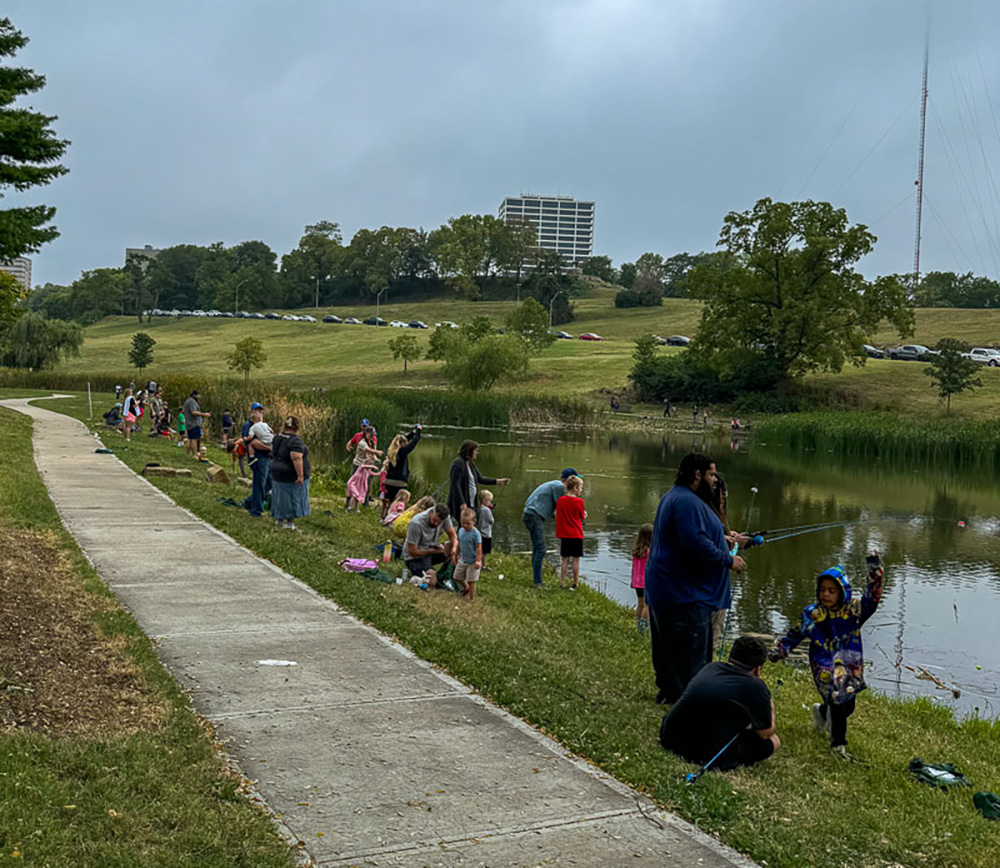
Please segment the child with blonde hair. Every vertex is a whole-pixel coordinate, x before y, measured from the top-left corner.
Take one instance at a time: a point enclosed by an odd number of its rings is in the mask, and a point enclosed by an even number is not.
[[[391,525],[406,509],[409,503],[411,493],[407,490],[402,490],[397,495],[395,499],[389,507],[384,518],[382,520],[382,525]]]
[[[491,491],[484,489],[478,492],[478,504],[476,526],[482,537],[482,569],[487,570],[486,556],[492,551],[492,540],[494,520],[493,509],[494,496]]]
[[[567,572],[572,573],[571,590],[577,590],[579,583],[579,562],[583,552],[583,524],[587,516],[582,495],[583,491],[583,479],[575,475],[565,480],[566,494],[556,502],[556,535],[560,542],[561,567],[560,574],[560,587],[564,589]]]
[[[466,506],[461,512],[461,524],[458,532],[459,558],[454,571],[454,579],[462,586],[462,594],[471,601],[475,601],[476,589],[482,566],[482,535],[475,525],[477,518],[476,510]]]

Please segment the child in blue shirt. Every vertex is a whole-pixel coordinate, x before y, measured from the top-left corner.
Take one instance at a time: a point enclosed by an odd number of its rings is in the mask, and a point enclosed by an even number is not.
[[[461,510],[461,526],[458,532],[458,539],[460,554],[459,561],[455,568],[454,579],[462,586],[462,595],[467,597],[470,601],[474,601],[476,596],[476,587],[482,566],[482,535],[476,528],[476,511],[469,506]]]

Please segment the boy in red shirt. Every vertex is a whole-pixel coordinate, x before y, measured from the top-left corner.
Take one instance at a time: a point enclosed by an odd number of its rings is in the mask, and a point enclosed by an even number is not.
[[[587,516],[582,496],[583,490],[583,479],[578,476],[573,476],[566,480],[566,494],[556,502],[556,535],[560,542],[561,567],[560,576],[560,587],[564,589],[567,571],[571,571],[573,579],[570,590],[577,590],[579,581],[579,564],[583,551],[583,523]]]

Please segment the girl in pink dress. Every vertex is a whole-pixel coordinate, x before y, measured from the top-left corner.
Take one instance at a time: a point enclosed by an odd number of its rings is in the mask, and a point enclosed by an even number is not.
[[[648,611],[644,596],[645,571],[652,540],[653,528],[652,524],[645,524],[640,528],[633,547],[632,554],[631,587],[635,590],[637,598],[636,611],[638,632],[647,633],[649,628]]]

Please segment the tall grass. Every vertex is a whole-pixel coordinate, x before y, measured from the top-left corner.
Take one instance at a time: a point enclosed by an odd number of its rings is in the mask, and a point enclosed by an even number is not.
[[[889,461],[922,462],[956,465],[1000,466],[1000,427],[993,421],[954,421],[938,419],[925,420],[918,422],[894,413],[841,412],[802,413],[764,419],[758,423],[757,432],[759,439],[768,443],[780,443],[799,449],[834,452],[842,455],[877,458]]]

